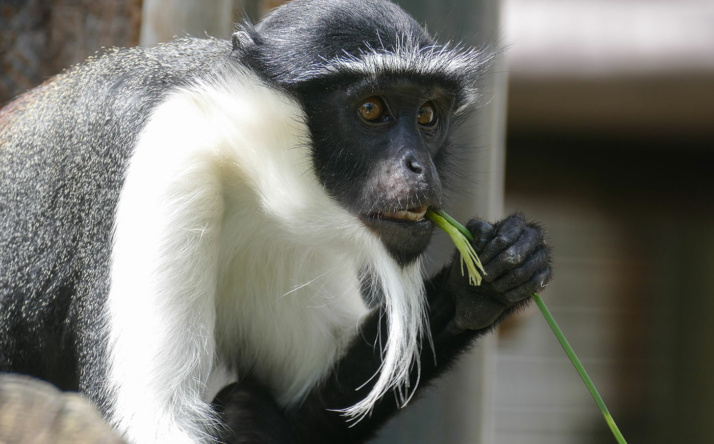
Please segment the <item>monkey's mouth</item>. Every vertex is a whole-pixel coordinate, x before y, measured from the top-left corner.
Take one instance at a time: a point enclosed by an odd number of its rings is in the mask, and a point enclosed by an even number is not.
[[[426,206],[420,206],[418,207],[410,208],[401,210],[387,211],[371,213],[368,215],[371,219],[396,221],[413,222],[418,222],[423,221],[428,207]]]
[[[430,219],[426,217],[427,206],[418,206],[405,208],[391,208],[362,214],[361,218],[366,226],[378,235],[391,255],[402,265],[407,264],[419,257],[425,250],[431,238],[433,224]]]

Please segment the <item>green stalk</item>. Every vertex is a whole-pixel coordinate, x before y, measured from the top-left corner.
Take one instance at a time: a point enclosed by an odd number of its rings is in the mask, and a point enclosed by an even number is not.
[[[435,211],[429,208],[426,215],[430,219],[450,236],[457,249],[459,250],[461,258],[461,268],[462,276],[464,273],[464,265],[466,265],[470,284],[476,286],[481,284],[482,276],[486,274],[478,257],[470,243],[474,239],[469,231],[441,210]]]
[[[626,444],[626,441],[608,410],[605,404],[592,381],[553,317],[540,297],[537,293],[533,293],[532,296],[547,322],[566,353],[600,409],[607,423],[616,439],[619,444]]]
[[[462,225],[441,210],[433,211],[430,207],[427,211],[427,216],[440,228],[447,232],[461,254],[462,262],[462,275],[463,273],[463,263],[466,263],[469,274],[469,280],[472,285],[479,285],[481,281],[481,275],[477,274],[476,267],[480,270],[481,274],[485,275],[479,259],[468,241],[473,241],[473,235]],[[594,399],[616,439],[619,444],[627,444],[624,438],[590,378],[543,301],[537,293],[533,293],[532,296],[544,317]]]

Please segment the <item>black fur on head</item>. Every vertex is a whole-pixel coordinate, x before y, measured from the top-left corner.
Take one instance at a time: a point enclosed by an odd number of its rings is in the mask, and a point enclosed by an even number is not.
[[[246,23],[233,36],[234,55],[250,66],[263,77],[289,91],[296,91],[305,83],[337,77],[353,76],[361,78],[408,75],[411,79],[421,77],[428,81],[438,80],[455,91],[455,113],[459,114],[477,99],[476,82],[492,61],[494,52],[489,49],[464,48],[459,45],[437,44],[426,32],[423,27],[397,5],[387,0],[293,0],[275,10],[256,26]]]

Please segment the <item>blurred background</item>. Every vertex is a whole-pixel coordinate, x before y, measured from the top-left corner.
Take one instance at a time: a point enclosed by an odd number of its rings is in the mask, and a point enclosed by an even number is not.
[[[629,443],[712,443],[714,407],[714,0],[400,0],[400,4],[443,40],[456,39],[472,44],[493,43],[505,50],[483,86],[487,98],[458,137],[475,148],[469,164],[472,190],[453,200],[454,213],[462,218],[475,214],[492,219],[520,210],[545,225],[554,251],[555,278],[543,296],[599,389]],[[404,412],[375,443],[588,444],[615,442],[595,404],[535,307],[508,321],[464,359],[457,369]],[[0,0],[0,105],[106,46],[152,45],[179,35],[229,37],[233,23],[245,15],[255,20],[281,1],[217,0],[202,2],[183,0]],[[445,247],[437,246],[432,267],[437,267]]]

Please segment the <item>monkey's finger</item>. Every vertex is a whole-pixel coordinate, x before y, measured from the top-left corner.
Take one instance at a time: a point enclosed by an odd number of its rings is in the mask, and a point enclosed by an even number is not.
[[[500,278],[492,282],[493,289],[504,295],[526,283],[534,276],[549,268],[549,263],[548,254],[545,248],[540,248],[533,253],[524,264],[519,267],[512,270]],[[505,297],[504,302],[510,303],[515,302]]]
[[[517,241],[505,249],[495,258],[487,263],[484,267],[486,274],[483,278],[488,282],[493,282],[499,279],[509,271],[515,268],[521,267],[523,263],[528,261],[532,253],[538,248],[542,246],[542,236],[538,229],[531,227],[525,227],[520,234]]]
[[[516,214],[498,223],[495,228],[496,232],[495,236],[488,243],[479,255],[481,261],[484,265],[489,262],[505,249],[517,241],[525,226],[526,226],[524,216],[520,214]]]
[[[529,297],[534,293],[541,292],[547,284],[551,275],[551,269],[548,267],[532,277],[525,283],[520,286],[505,293],[499,299],[506,301],[509,305],[525,299]]]
[[[471,232],[474,238],[472,245],[475,251],[479,254],[484,249],[488,241],[491,237],[494,229],[493,225],[481,219],[471,219],[467,224],[466,228]]]

